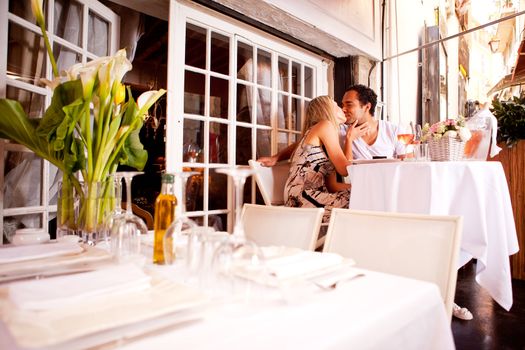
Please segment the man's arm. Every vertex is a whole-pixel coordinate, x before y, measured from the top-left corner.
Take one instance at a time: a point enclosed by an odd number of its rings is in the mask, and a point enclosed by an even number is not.
[[[277,162],[290,159],[291,156],[297,147],[299,143],[300,142],[296,142],[292,144],[283,149],[274,155],[267,157],[260,157],[260,158],[256,160],[261,163],[264,166],[270,167],[275,165]]]

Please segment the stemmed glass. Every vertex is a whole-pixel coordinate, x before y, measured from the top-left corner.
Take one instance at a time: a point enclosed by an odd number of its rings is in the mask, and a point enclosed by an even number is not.
[[[140,236],[147,234],[147,226],[141,218],[133,214],[132,209],[131,183],[134,176],[142,174],[144,172],[124,172],[120,173],[125,180],[126,186],[126,211],[122,214],[113,217],[110,234],[111,238],[111,250],[118,261],[124,261],[130,259],[136,258],[140,256]]]
[[[415,137],[415,133],[412,126],[407,125],[402,123],[400,123],[398,127],[398,131],[397,138],[400,143],[404,145],[403,149],[404,151],[403,156],[406,157],[409,152],[409,145],[413,143]]]
[[[219,245],[214,254],[213,258],[212,267],[215,271],[217,278],[226,282],[225,288],[230,290],[228,294],[236,294],[244,298],[249,297],[252,292],[250,283],[244,279],[238,278],[239,271],[250,279],[255,280],[260,280],[261,275],[265,270],[264,257],[259,247],[254,243],[246,238],[244,228],[241,221],[241,215],[244,185],[247,177],[253,174],[253,170],[247,166],[236,166],[238,167],[220,168],[216,169],[216,172],[228,175],[231,179],[233,183],[235,192],[235,223],[233,233]],[[247,272],[250,276],[246,276]]]
[[[106,245],[109,245],[110,238],[111,232],[111,228],[113,224],[115,219],[119,216],[124,214],[124,211],[122,209],[122,180],[124,176],[122,171],[111,174],[113,183],[114,195],[115,204],[112,211],[108,214],[104,221],[104,235],[103,239]]]
[[[180,179],[181,187],[181,200],[178,207],[179,211],[176,216],[177,219],[170,225],[166,231],[163,242],[164,254],[164,260],[166,264],[173,264],[177,257],[177,252],[176,248],[179,243],[179,239],[183,239],[183,236],[190,237],[193,230],[197,225],[194,220],[189,218],[186,213],[186,191],[187,179],[192,176],[198,174],[198,172],[192,171],[173,172],[176,177]],[[191,241],[188,237],[188,242],[187,251],[190,252],[190,247]],[[190,259],[192,258],[187,254],[186,259]]]

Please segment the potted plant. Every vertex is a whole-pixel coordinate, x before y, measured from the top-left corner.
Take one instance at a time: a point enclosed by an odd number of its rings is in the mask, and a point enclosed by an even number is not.
[[[523,175],[525,172],[525,142],[519,141],[525,139],[525,96],[515,97],[507,101],[493,100],[491,111],[498,120],[498,133],[497,137],[498,143],[502,150],[494,159],[501,162],[505,172],[509,188],[510,195],[514,213],[514,217],[520,246],[523,246],[525,239],[525,188],[523,185]],[[512,277],[525,280],[525,253],[522,248],[518,253],[511,257]]]

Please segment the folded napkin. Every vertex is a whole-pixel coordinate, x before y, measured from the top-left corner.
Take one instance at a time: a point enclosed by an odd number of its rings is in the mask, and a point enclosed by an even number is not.
[[[271,275],[275,276],[279,279],[285,279],[302,277],[306,277],[313,274],[320,273],[330,268],[339,266],[343,263],[344,259],[342,256],[332,253],[324,253],[309,251],[301,251],[299,253],[277,258],[271,259],[266,262],[267,267]]]
[[[150,277],[143,272],[140,268],[132,264],[126,264],[90,272],[52,278],[13,283],[7,286],[9,300],[19,309],[32,310],[46,310],[58,307],[66,307],[71,304],[82,303],[86,298],[99,297],[105,297],[146,290],[150,287]]]
[[[70,254],[78,254],[84,251],[77,243],[67,242],[59,242],[57,243],[46,243],[34,245],[20,246],[12,246],[0,249],[0,264],[24,261]]]

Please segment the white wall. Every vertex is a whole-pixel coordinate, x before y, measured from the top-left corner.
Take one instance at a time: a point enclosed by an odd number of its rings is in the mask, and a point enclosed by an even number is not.
[[[214,1],[235,10],[296,38],[321,49],[336,57],[343,57],[351,55],[361,55],[376,60],[381,60],[381,25],[380,0],[304,0],[300,1],[280,0],[248,1],[244,0],[216,0]]]

